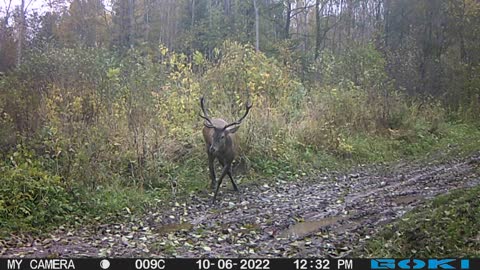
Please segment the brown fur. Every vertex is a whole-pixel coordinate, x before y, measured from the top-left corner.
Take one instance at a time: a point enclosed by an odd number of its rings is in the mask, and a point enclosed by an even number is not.
[[[205,142],[208,159],[209,169],[211,181],[211,188],[216,188],[213,199],[213,203],[215,202],[220,186],[224,177],[228,175],[232,183],[234,190],[238,192],[238,188],[232,176],[232,165],[237,153],[237,148],[235,132],[238,130],[242,121],[247,115],[252,105],[247,104],[245,114],[237,121],[229,124],[225,120],[218,118],[209,118],[204,106],[204,100],[202,96],[200,105],[204,114],[199,116],[206,120],[204,123],[204,127],[202,131]],[[214,164],[215,159],[217,159],[223,167],[221,175],[218,184],[216,182],[216,178]]]

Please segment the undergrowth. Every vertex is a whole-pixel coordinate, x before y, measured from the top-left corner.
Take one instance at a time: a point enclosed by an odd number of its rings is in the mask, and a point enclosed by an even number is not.
[[[387,225],[383,231],[367,242],[365,248],[358,255],[370,257],[387,257],[402,258],[415,257],[419,258],[442,257],[478,257],[480,253],[480,230],[478,225],[480,221],[480,186],[470,189],[453,191],[451,194],[439,196],[427,204],[405,215],[400,221]]]
[[[205,96],[210,115],[232,121],[242,114],[245,102],[249,100],[255,105],[238,132],[241,153],[235,165],[235,177],[242,183],[275,178],[294,179],[326,169],[336,169],[360,163],[387,162],[402,158],[413,158],[446,150],[450,153],[466,153],[479,149],[480,133],[477,122],[465,118],[450,119],[451,113],[447,112],[439,101],[428,99],[417,102],[396,89],[386,75],[382,55],[369,45],[358,52],[360,62],[364,52],[367,56],[362,68],[366,77],[354,84],[347,74],[340,78],[334,74],[345,62],[323,61],[320,67],[325,83],[302,84],[284,64],[257,52],[249,46],[226,42],[214,58],[208,60],[199,53],[191,61],[184,55],[170,52],[164,46],[152,51],[137,47],[121,57],[103,49],[69,49],[47,48],[45,53],[29,52],[22,66],[0,79],[0,127],[1,149],[0,178],[2,182],[0,206],[0,222],[6,233],[20,231],[41,231],[62,223],[81,224],[88,222],[103,222],[126,213],[140,213],[145,209],[198,190],[205,190],[208,185],[207,160],[201,135],[202,121],[198,117],[200,96]]]

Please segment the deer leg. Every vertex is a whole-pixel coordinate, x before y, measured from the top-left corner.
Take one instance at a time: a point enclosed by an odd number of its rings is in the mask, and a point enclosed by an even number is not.
[[[228,175],[232,183],[233,187],[235,191],[239,192],[238,186],[237,185],[232,176],[232,171],[230,166],[228,167],[230,167],[228,171],[227,172]]]
[[[233,187],[235,191],[239,192],[239,191],[238,187],[236,183],[233,179],[232,174],[232,167],[230,162],[230,166],[229,164],[228,167],[229,168],[227,172],[227,173],[232,183]],[[225,162],[220,160],[218,161],[220,162],[223,167],[225,163]],[[228,160],[227,163],[228,164]]]
[[[228,167],[230,166],[224,166],[223,169],[222,173],[218,182],[215,193],[213,198],[212,203],[213,204],[215,203],[218,192],[222,182],[229,169]]]
[[[208,158],[209,169],[211,181],[211,189],[214,189],[216,185],[216,178],[215,174],[214,161],[215,157],[209,153]]]
[[[223,167],[225,163],[226,162],[228,162],[226,163],[231,165],[228,165],[228,168],[230,169],[228,169],[227,173],[232,183],[233,187],[235,191],[239,192],[239,191],[238,187],[236,183],[233,179],[232,174],[232,169],[231,162],[229,163],[228,161],[223,161],[219,160],[219,161]]]

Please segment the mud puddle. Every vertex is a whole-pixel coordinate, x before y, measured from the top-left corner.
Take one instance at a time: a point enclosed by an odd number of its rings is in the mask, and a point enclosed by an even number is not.
[[[313,233],[317,232],[323,228],[330,226],[348,218],[348,216],[343,217],[337,216],[335,217],[327,217],[319,220],[309,221],[297,223],[291,226],[287,229],[280,233],[277,238],[286,238],[290,239],[292,238],[296,239],[301,238]]]
[[[420,201],[424,199],[424,196],[420,195],[407,195],[403,196],[399,196],[394,198],[393,201],[394,202],[398,205],[410,204],[411,203]]]

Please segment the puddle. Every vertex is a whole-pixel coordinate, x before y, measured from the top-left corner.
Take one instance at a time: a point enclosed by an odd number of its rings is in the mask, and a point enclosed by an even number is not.
[[[179,223],[181,224],[175,223],[177,224],[169,224],[161,227],[157,229],[157,232],[160,234],[175,232],[183,230],[191,230],[193,227],[193,225],[189,223]]]
[[[345,232],[346,231],[350,231],[352,229],[356,228],[360,223],[359,221],[349,220],[349,222],[344,224],[340,226],[335,228],[335,231]]]
[[[420,195],[407,195],[405,196],[399,196],[394,198],[393,201],[394,202],[397,204],[409,204],[415,201],[418,201],[422,199],[424,197]]]
[[[328,217],[320,220],[312,221],[308,221],[295,224],[291,226],[286,230],[279,234],[278,238],[300,238],[315,232],[319,231],[321,228],[329,226],[348,218],[349,217],[340,217]]]

